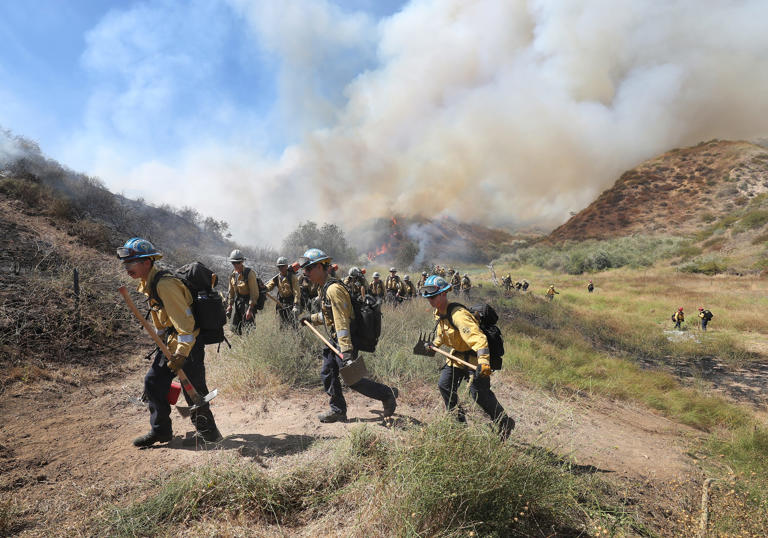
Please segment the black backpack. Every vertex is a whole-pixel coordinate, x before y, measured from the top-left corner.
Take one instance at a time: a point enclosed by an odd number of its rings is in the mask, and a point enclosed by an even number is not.
[[[266,301],[267,290],[265,285],[261,278],[260,279],[257,275],[256,279],[259,291],[259,295],[254,306],[255,313],[263,309]],[[248,276],[251,269],[246,266],[243,271],[243,278],[247,283]]]
[[[457,308],[461,307],[467,310],[475,317],[482,332],[486,335],[489,347],[490,365],[492,370],[500,370],[502,366],[504,351],[503,337],[500,330],[496,324],[498,321],[498,315],[494,309],[486,303],[468,308],[460,303],[449,303],[447,309],[447,314],[445,317],[454,328],[458,330],[452,319],[453,311]]]
[[[367,295],[364,297],[354,297],[342,281],[334,278],[329,278],[324,287],[323,292],[324,297],[329,286],[334,283],[338,283],[349,293],[354,315],[350,325],[350,335],[355,350],[374,353],[381,333],[382,322],[381,303],[374,297]]]
[[[178,278],[189,290],[193,299],[192,308],[196,328],[200,329],[198,340],[205,344],[215,344],[224,341],[224,326],[227,321],[226,310],[221,294],[213,290],[218,276],[199,261],[184,265],[175,271],[164,270],[158,271],[150,284],[150,297],[162,307],[162,302],[157,293],[157,285],[160,279],[166,277]]]
[[[707,321],[709,321],[713,318],[713,314],[708,310],[704,310],[703,313],[703,319]]]

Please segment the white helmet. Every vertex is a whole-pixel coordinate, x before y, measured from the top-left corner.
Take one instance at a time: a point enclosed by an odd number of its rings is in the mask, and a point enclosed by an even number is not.
[[[360,277],[363,275],[362,274],[361,270],[357,267],[351,267],[348,272],[349,277]]]
[[[380,273],[378,272],[374,272],[372,276],[374,277],[372,278],[378,278],[380,277]]]
[[[285,257],[281,256],[280,258],[279,256],[276,262],[276,266],[280,267],[281,266],[287,266],[288,264],[288,259]]]
[[[235,249],[230,253],[228,261],[232,263],[242,262],[246,259],[242,253],[239,249]]]

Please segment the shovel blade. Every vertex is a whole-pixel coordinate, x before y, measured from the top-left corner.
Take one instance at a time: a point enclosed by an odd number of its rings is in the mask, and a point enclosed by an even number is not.
[[[414,346],[413,353],[417,355],[429,356],[431,355],[430,350],[430,343],[426,339],[426,335],[420,332],[416,345]]]
[[[204,396],[199,403],[197,403],[191,407],[190,406],[190,411],[195,410],[207,404],[214,398],[218,395],[218,389],[214,389]]]

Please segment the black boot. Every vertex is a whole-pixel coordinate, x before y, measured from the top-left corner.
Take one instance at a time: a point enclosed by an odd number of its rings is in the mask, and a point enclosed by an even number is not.
[[[327,411],[319,414],[318,417],[320,422],[325,423],[342,422],[346,422],[347,418],[346,414],[336,412],[332,410]]]
[[[397,406],[397,402],[396,400],[399,395],[399,390],[395,387],[391,388],[392,396],[386,400],[383,401],[383,418],[391,417],[394,413]]]
[[[147,447],[151,446],[156,443],[164,443],[172,441],[172,433],[164,434],[157,434],[152,431],[133,440],[133,445],[137,447]]]
[[[515,420],[505,414],[499,421],[499,435],[502,441],[506,441],[511,434],[515,427]]]

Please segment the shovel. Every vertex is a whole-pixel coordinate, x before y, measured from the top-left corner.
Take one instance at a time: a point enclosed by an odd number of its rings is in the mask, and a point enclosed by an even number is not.
[[[146,331],[153,339],[168,360],[173,356],[165,344],[148,322],[141,314],[132,300],[125,286],[121,286],[118,290],[125,300],[131,310],[144,327]],[[195,410],[208,403],[217,396],[219,390],[215,389],[203,396],[197,392],[181,367],[176,373],[184,389],[194,403],[193,407],[189,407],[190,411]]]
[[[423,333],[420,333],[419,337],[415,346],[414,345],[413,353],[417,355],[432,356],[434,352],[436,352],[472,370],[477,370],[476,366],[436,347],[427,339],[427,334]]]
[[[362,357],[358,357],[357,359],[344,366],[339,369],[339,373],[347,386],[351,386],[358,382],[363,378],[369,375]],[[326,344],[339,358],[343,360],[343,353],[339,350],[308,322],[306,320],[302,323],[312,330],[318,338]]]

